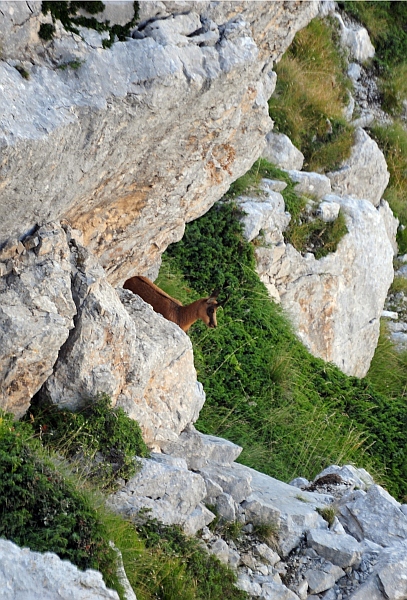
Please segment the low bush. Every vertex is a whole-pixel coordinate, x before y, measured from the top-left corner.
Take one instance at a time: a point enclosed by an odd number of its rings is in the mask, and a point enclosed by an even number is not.
[[[140,428],[137,422],[129,418],[121,408],[112,409],[110,398],[105,394],[101,394],[95,399],[90,399],[79,412],[59,409],[56,405],[33,402],[26,418],[31,420],[37,434],[45,445],[71,459],[77,459],[80,469],[86,472],[87,477],[105,488],[115,488],[115,481],[119,478],[127,480],[136,472],[137,464],[135,457],[144,457],[148,455],[148,451],[142,437]]]
[[[33,550],[42,552],[49,551],[57,553],[61,558],[70,560],[81,569],[94,568],[102,571],[107,579],[113,579],[115,571],[115,556],[108,543],[103,525],[88,496],[80,491],[71,479],[61,473],[61,465],[57,467],[43,454],[39,441],[34,439],[32,427],[27,423],[13,421],[13,416],[2,412],[0,418],[0,470],[2,475],[0,479],[0,536],[10,540],[22,547],[28,547]]]

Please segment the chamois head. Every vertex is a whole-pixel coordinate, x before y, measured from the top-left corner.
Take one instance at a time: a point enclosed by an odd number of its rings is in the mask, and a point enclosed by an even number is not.
[[[217,302],[217,298],[218,292],[213,292],[210,297],[202,299],[199,314],[199,318],[210,328],[217,328],[216,312],[217,308],[221,305]]]

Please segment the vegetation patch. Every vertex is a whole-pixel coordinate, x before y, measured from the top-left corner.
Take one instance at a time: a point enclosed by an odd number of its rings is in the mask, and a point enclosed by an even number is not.
[[[147,576],[151,578],[151,574],[138,570],[137,576],[138,580],[135,584],[139,600],[149,600],[153,598],[164,598],[170,600],[189,599],[203,600],[223,598],[233,600],[247,600],[247,594],[235,587],[236,575],[213,555],[208,555],[201,545],[199,539],[186,536],[178,526],[170,526],[164,525],[155,520],[143,520],[137,526],[137,530],[140,536],[144,541],[146,548],[161,553],[164,557],[172,559],[172,569],[158,571],[154,580],[155,585],[148,590],[144,589]]]
[[[78,26],[89,28],[101,32],[105,31],[109,33],[109,39],[103,40],[103,47],[107,48],[111,46],[117,37],[119,41],[123,41],[130,36],[130,31],[137,23],[139,16],[139,2],[133,2],[133,7],[134,11],[132,19],[124,25],[115,25],[111,26],[108,20],[101,22],[94,17],[87,17],[83,15],[78,15],[78,10],[82,10],[91,15],[95,15],[104,11],[105,7],[104,3],[100,1],[42,1],[42,13],[45,15],[50,13],[54,24],[58,19],[65,29],[79,35]],[[39,36],[46,41],[51,40],[55,32],[55,26],[52,24],[41,24],[39,31]]]
[[[113,576],[115,568],[115,556],[108,544],[102,523],[88,497],[77,488],[70,479],[62,474],[59,465],[58,469],[41,451],[40,441],[34,439],[32,428],[28,423],[14,422],[12,415],[0,412],[0,469],[2,475],[0,479],[0,536],[10,540],[22,547],[27,547],[40,552],[51,551],[57,553],[61,558],[70,560],[81,569],[94,568],[102,571],[106,577]]]
[[[32,422],[36,433],[45,445],[53,450],[78,463],[78,468],[84,472],[88,478],[104,488],[114,488],[116,480],[120,478],[126,480],[130,478],[135,474],[137,467],[136,456],[141,457],[148,456],[148,450],[142,438],[140,427],[136,421],[129,418],[121,408],[112,409],[110,398],[102,393],[97,399],[89,400],[80,412],[58,409],[55,405],[36,402],[32,404],[27,418]]]
[[[361,23],[368,31],[375,49],[375,54],[372,60],[373,71],[379,78],[379,84],[382,95],[381,102],[383,109],[394,115],[399,115],[402,109],[402,101],[407,97],[407,29],[405,25],[407,21],[407,2],[397,2],[389,0],[373,1],[357,0],[359,1],[346,1],[338,2],[339,6]]]
[[[275,68],[278,78],[275,92],[269,101],[269,113],[275,124],[275,130],[288,135],[293,143],[304,153],[306,170],[321,172],[337,168],[350,154],[354,139],[353,129],[346,121],[343,115],[345,107],[349,101],[348,92],[350,84],[344,73],[346,71],[343,58],[337,49],[335,24],[321,19],[314,19],[307,27],[297,33],[292,44]]]

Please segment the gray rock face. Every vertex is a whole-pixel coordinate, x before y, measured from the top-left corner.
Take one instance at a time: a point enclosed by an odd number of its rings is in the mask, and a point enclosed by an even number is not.
[[[327,531],[317,529],[315,530],[310,530],[307,535],[307,544],[312,548],[321,556],[339,567],[344,568],[348,567],[360,561],[362,553],[362,549],[360,545],[351,535],[343,534],[337,534]],[[316,590],[314,587],[313,592],[318,593],[325,590]],[[333,584],[325,588],[332,587]]]
[[[290,245],[283,242],[272,243],[265,246],[257,246],[255,250],[258,274],[265,284],[272,298],[281,303],[291,319],[298,336],[312,354],[334,363],[346,374],[363,377],[367,372],[377,344],[381,314],[389,287],[393,278],[393,250],[382,217],[369,201],[331,195],[326,198],[339,204],[345,215],[348,231],[339,244],[336,252],[318,260],[311,253],[303,256]]]
[[[189,534],[193,534],[213,520],[214,516],[210,511],[200,504],[206,493],[205,483],[200,475],[193,473],[187,469],[186,464],[182,466],[175,464],[171,458],[164,455],[152,456],[152,459],[142,459],[142,470],[114,494],[109,497],[109,505],[117,512],[134,518],[143,507],[151,510],[150,516],[166,524],[181,524]]]
[[[4,259],[5,274],[0,279],[0,405],[4,410],[11,412],[20,417],[26,412],[31,398],[51,374],[60,348],[68,337],[76,310],[71,291],[71,276],[70,253],[65,233],[58,224],[50,224],[41,228],[23,244],[9,244],[0,253],[0,260]]]
[[[292,181],[296,183],[294,190],[298,195],[303,195],[315,198],[320,199],[331,192],[331,184],[330,180],[327,176],[317,173],[289,170],[288,172]]]
[[[400,509],[401,505],[382,488],[377,485],[372,485],[365,494],[351,495],[348,500],[347,495],[339,502],[339,518],[347,531],[359,541],[365,538],[383,546],[390,546],[402,540],[407,538],[407,517]]]
[[[352,23],[350,26],[346,26],[338,13],[334,15],[340,23],[341,31],[341,44],[348,49],[351,56],[357,61],[362,63],[373,57],[375,53],[375,49],[370,40],[369,35],[366,29],[358,25]]]
[[[340,195],[349,195],[356,198],[369,200],[375,207],[379,205],[383,193],[387,186],[390,177],[384,156],[374,140],[362,129],[358,128],[355,133],[355,143],[352,149],[351,156],[345,162],[339,170],[327,174],[331,182],[333,193]]]
[[[290,169],[301,170],[304,162],[304,155],[294,146],[289,138],[284,134],[269,132],[266,137],[266,146],[262,153],[262,157],[279,167],[283,169]]]
[[[53,600],[57,598],[63,600],[100,600],[104,599],[119,600],[118,593],[107,588],[100,573],[93,570],[82,571],[67,561],[63,561],[55,554],[33,552],[26,548],[22,549],[9,541],[0,538],[0,583],[2,598],[6,600]]]
[[[84,232],[84,245],[97,255],[107,271],[109,282],[115,285],[134,275],[150,271],[168,245],[182,237],[185,223],[203,214],[223,195],[232,181],[246,172],[260,154],[271,125],[267,103],[276,83],[272,66],[290,44],[296,32],[318,13],[317,0],[311,2],[282,4],[265,2],[185,3],[161,2],[142,3],[142,19],[153,19],[138,38],[116,43],[109,49],[103,50],[92,32],[92,45],[58,26],[54,41],[44,44],[38,37],[40,3],[33,3],[33,13],[21,3],[2,3],[2,12],[8,16],[2,25],[2,43],[12,29],[2,56],[9,58],[15,42],[17,60],[30,59],[30,80],[24,80],[14,67],[2,60],[0,66],[3,93],[0,100],[2,163],[2,200],[0,204],[0,246],[10,235],[18,238],[27,233],[37,223],[67,218],[72,226]],[[75,72],[54,67],[74,58],[83,62]],[[207,23],[206,33],[198,33],[203,24]]]

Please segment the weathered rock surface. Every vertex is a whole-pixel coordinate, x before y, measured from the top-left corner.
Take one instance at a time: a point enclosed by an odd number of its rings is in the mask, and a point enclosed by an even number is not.
[[[374,140],[362,129],[358,127],[355,133],[355,143],[352,149],[351,156],[345,162],[338,171],[328,173],[327,175],[331,181],[332,190],[335,194],[342,195],[349,195],[355,198],[369,200],[374,206],[378,206],[389,181],[389,174],[384,156]]]
[[[298,336],[312,354],[334,363],[346,374],[362,377],[366,374],[375,350],[379,334],[380,318],[387,292],[393,278],[392,256],[394,251],[381,215],[369,201],[331,194],[323,197],[323,202],[339,204],[345,215],[348,232],[340,242],[336,251],[318,260],[310,253],[303,256],[289,244],[285,244],[279,237],[278,227],[273,225],[271,231],[274,238],[268,238],[267,229],[264,235],[268,245],[258,245],[255,250],[258,272],[273,299],[280,302],[291,318]],[[244,205],[249,202],[244,198]],[[279,214],[284,214],[282,208]]]
[[[142,459],[142,470],[109,498],[109,504],[117,512],[122,513],[129,517],[136,517],[140,509],[150,509],[149,516],[167,524],[177,524],[182,525],[187,533],[192,534],[211,522],[216,517],[200,503],[206,495],[205,484],[201,476],[188,470],[185,462],[180,465],[180,459],[176,459],[163,455],[153,455],[151,459]]]
[[[191,342],[186,334],[176,325],[154,312],[150,306],[129,291],[121,290],[115,291],[108,282],[103,270],[83,248],[79,248],[80,259],[76,258],[78,267],[75,273],[73,287],[78,312],[75,329],[60,353],[53,374],[46,383],[44,392],[53,403],[72,409],[80,407],[85,398],[93,397],[102,391],[110,395],[113,403],[123,408],[130,416],[139,422],[145,441],[150,445],[159,445],[161,441],[175,440],[186,426],[197,419],[205,398],[202,387],[196,380]]]
[[[293,170],[289,170],[288,172],[292,181],[296,184],[294,191],[299,195],[304,195],[308,197],[319,199],[322,198],[331,192],[331,183],[329,178],[323,174]]]
[[[318,10],[318,2],[273,3],[265,2],[142,3],[142,20],[152,19],[147,27],[141,28],[138,38],[116,43],[109,49],[97,48],[58,26],[55,40],[45,43],[38,38],[39,1],[32,12],[23,7],[11,16],[15,3],[2,2],[2,12],[7,15],[5,29],[14,31],[2,54],[5,59],[18,38],[18,60],[30,59],[30,78],[25,81],[14,67],[3,60],[0,64],[0,77],[3,84],[0,100],[2,161],[2,199],[0,205],[0,245],[10,236],[19,237],[27,233],[36,223],[67,218],[73,227],[82,230],[86,247],[96,254],[107,271],[109,281],[115,285],[133,274],[151,272],[167,245],[181,238],[185,223],[203,214],[226,191],[233,180],[245,173],[260,154],[271,126],[267,103],[276,83],[272,66],[289,45],[297,30],[306,25]],[[200,36],[203,23],[214,23],[207,28],[213,40],[197,40],[211,45],[198,45],[194,38]],[[57,69],[54,65],[66,64],[68,58],[83,61],[79,69]]]
[[[357,492],[343,497],[338,505],[339,512],[338,516],[347,531],[358,540],[368,539],[382,546],[390,546],[407,538],[407,516],[400,510],[401,505],[386,491],[380,486],[372,484],[366,492]]]
[[[60,349],[74,325],[73,320],[76,310],[71,291],[71,276],[70,253],[65,232],[58,224],[50,224],[41,228],[30,238],[26,239],[25,244],[9,243],[0,253],[0,264],[4,265],[6,273],[0,279],[0,406],[5,410],[11,412],[20,417],[26,412],[31,398],[51,374]]]
[[[370,40],[369,34],[365,28],[352,22],[347,22],[346,26],[341,16],[336,13],[335,15],[341,27],[341,43],[349,50],[350,56],[357,61],[362,63],[373,57],[375,53],[375,49]]]
[[[289,169],[301,170],[304,162],[304,155],[294,146],[289,138],[285,134],[275,133],[272,131],[266,135],[266,146],[262,153],[262,157],[281,168],[284,169],[291,170]]]
[[[100,573],[93,570],[82,571],[67,561],[63,561],[55,554],[33,552],[26,548],[22,549],[9,541],[0,538],[0,585],[2,598],[6,600],[53,600],[57,598],[63,600],[100,600],[104,599],[119,600],[118,593],[107,588]]]

